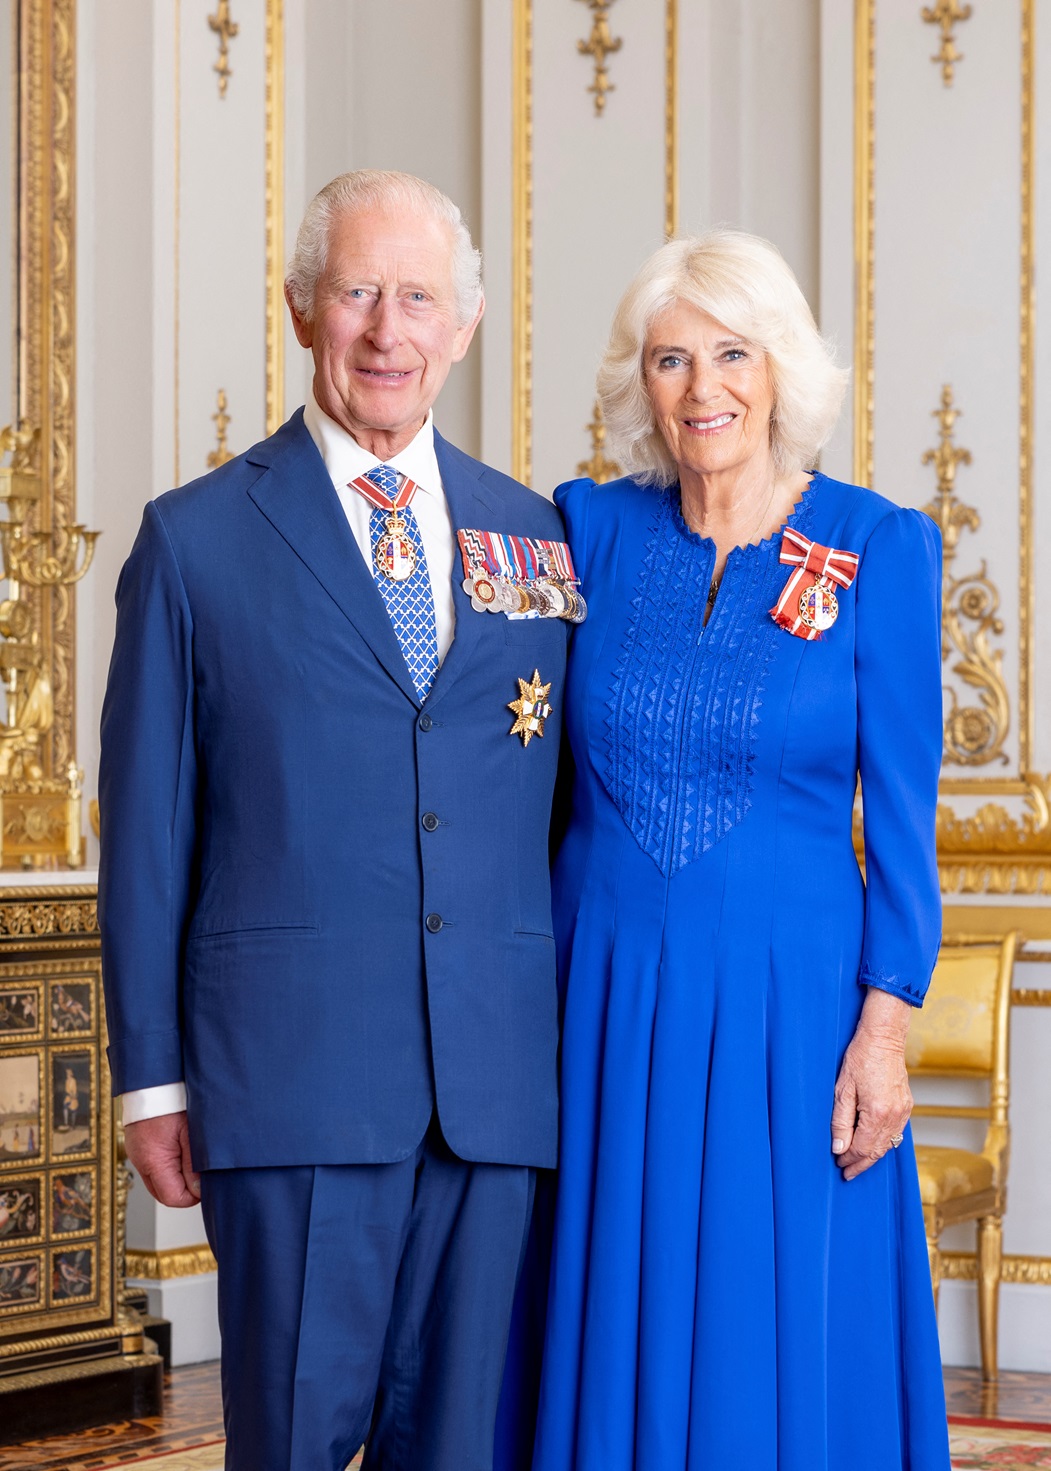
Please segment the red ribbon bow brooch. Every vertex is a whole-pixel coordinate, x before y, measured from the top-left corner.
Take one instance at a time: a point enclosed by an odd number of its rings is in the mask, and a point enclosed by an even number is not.
[[[808,640],[816,640],[837,620],[839,608],[833,587],[848,588],[856,576],[859,559],[858,554],[817,544],[790,527],[785,527],[779,561],[794,568],[777,602],[770,612],[775,622],[796,636]]]

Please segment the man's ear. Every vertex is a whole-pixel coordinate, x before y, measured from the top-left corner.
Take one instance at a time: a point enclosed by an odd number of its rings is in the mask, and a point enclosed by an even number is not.
[[[452,356],[452,362],[460,362],[466,354],[485,309],[485,299],[483,294],[480,300],[477,312],[469,323],[457,329]]]
[[[288,281],[284,285],[284,295],[290,314],[297,339],[302,347],[307,348],[312,347],[313,333],[313,323],[300,315],[293,301]]]

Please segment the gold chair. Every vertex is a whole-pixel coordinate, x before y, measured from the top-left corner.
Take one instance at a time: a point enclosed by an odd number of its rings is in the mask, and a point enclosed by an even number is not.
[[[913,1118],[938,1117],[988,1120],[981,1152],[917,1142],[916,1153],[934,1293],[937,1305],[941,1268],[939,1238],[946,1227],[974,1220],[978,1222],[978,1306],[983,1380],[997,1379],[997,1330],[1003,1220],[1010,1141],[1008,1116],[1010,994],[1018,931],[1002,936],[961,936],[942,946],[924,1007],[913,1016],[905,1056],[912,1077],[980,1079],[989,1083],[987,1107],[924,1103],[914,1107]]]

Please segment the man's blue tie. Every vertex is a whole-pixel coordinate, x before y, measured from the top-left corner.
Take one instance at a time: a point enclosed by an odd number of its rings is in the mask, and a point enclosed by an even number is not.
[[[397,513],[405,525],[405,534],[415,550],[416,560],[412,575],[401,581],[395,581],[381,572],[377,564],[376,547],[386,531],[389,512],[374,506],[370,515],[370,534],[373,557],[373,575],[385,603],[414,686],[421,701],[426,698],[439,668],[436,620],[431,582],[419,527],[411,507],[405,506]],[[393,501],[404,479],[391,465],[381,464],[366,472],[363,477]]]

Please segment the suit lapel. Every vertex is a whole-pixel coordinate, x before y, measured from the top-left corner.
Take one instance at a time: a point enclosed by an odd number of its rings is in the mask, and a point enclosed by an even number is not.
[[[248,459],[266,470],[247,490],[250,497],[368,644],[381,665],[416,706],[419,701],[383,599],[364,560],[316,446],[304,426],[300,409],[279,432],[248,453]]]
[[[463,528],[495,529],[492,518],[501,516],[499,502],[485,486],[482,467],[459,452],[435,432],[435,450],[454,533]],[[458,545],[453,573],[453,595],[456,621],[454,639],[437,675],[428,698],[432,702],[441,696],[465,668],[476,647],[485,619],[493,615],[476,613],[462,587],[463,573]]]

